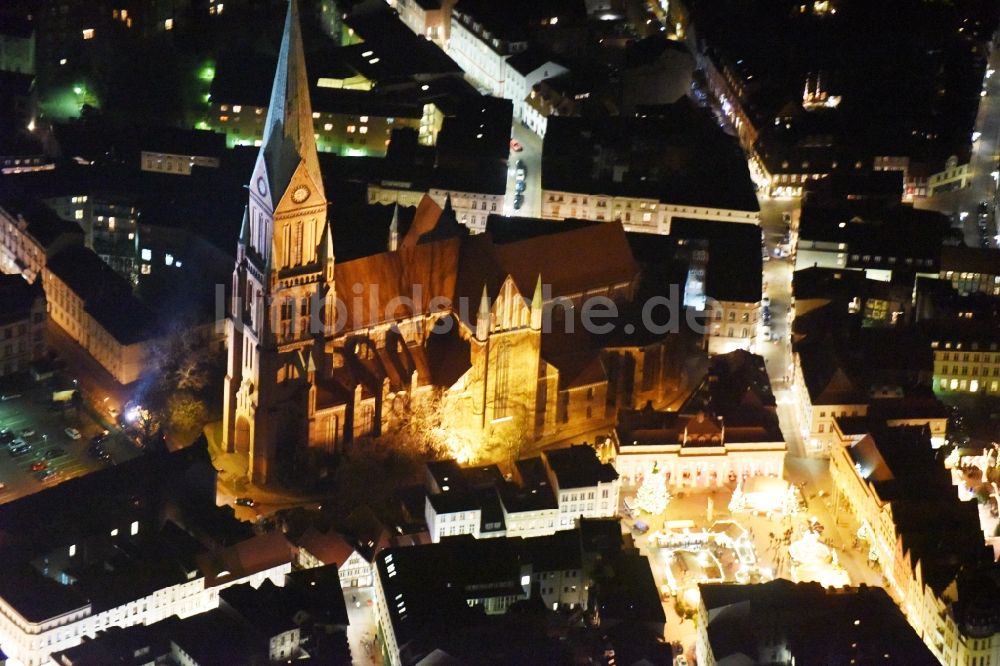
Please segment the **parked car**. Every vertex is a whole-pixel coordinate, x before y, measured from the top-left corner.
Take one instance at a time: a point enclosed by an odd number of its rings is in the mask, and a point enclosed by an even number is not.
[[[95,458],[99,458],[106,454],[105,448],[99,444],[92,444],[88,449],[88,453],[91,457]]]
[[[523,193],[526,188],[526,181],[522,180],[517,180],[515,184],[515,193]]]
[[[524,194],[517,193],[514,198],[513,206],[515,210],[519,210],[523,206],[524,200]]]
[[[26,446],[18,448],[14,448],[10,449],[9,454],[12,457],[18,457],[27,454],[31,450],[30,446]]]
[[[770,325],[764,325],[762,328],[762,334],[765,340],[772,340],[773,336],[772,329]]]
[[[81,439],[82,435],[76,428],[66,427],[64,431],[67,436],[71,439],[75,441]]]
[[[35,435],[36,433],[35,429],[31,428],[28,428],[21,431],[21,436],[24,438],[31,437]]]
[[[512,151],[517,152],[522,152],[523,148],[522,144],[515,139],[512,138],[510,141],[510,147]]]
[[[648,524],[643,521],[639,520],[634,523],[634,529],[640,534],[645,534],[650,529]]]
[[[255,501],[250,497],[237,497],[235,500],[235,504],[239,506],[251,507],[255,506]]]
[[[519,159],[516,163],[515,168],[515,176],[517,180],[524,180],[526,177],[526,167],[523,161]]]
[[[56,470],[50,469],[46,469],[34,473],[37,480],[44,483],[56,480],[59,476],[59,474]]]
[[[35,472],[44,470],[48,468],[48,463],[43,460],[39,460],[32,463],[30,469]]]
[[[49,449],[45,452],[44,457],[49,460],[59,457],[64,456],[66,453],[64,449],[58,447],[54,447]]]

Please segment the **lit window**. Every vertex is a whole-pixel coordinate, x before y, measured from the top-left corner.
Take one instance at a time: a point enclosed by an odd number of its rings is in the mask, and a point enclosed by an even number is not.
[[[348,125],[347,128],[347,132],[350,133],[355,133],[356,131],[356,126],[354,125]]]
[[[139,521],[134,521],[131,523],[131,527],[130,532],[133,536],[137,534],[139,530]]]
[[[164,22],[164,30],[169,31],[173,29],[173,23],[174,23],[172,18],[167,18]]]
[[[218,14],[222,14],[224,9],[224,3],[220,3],[215,6],[217,15]]]
[[[141,274],[147,275],[151,273],[151,265],[149,264],[142,264],[141,269]]]
[[[359,130],[360,133],[363,134],[367,134],[368,130],[368,127],[366,126],[361,126]]]
[[[172,255],[168,253],[169,254],[165,254],[165,259],[164,257],[165,263],[168,267],[169,266],[173,265],[174,261],[174,259]]]
[[[111,530],[110,535],[113,537],[117,536],[119,532],[120,531],[116,528],[115,528]]]
[[[111,217],[108,222],[108,229],[112,231],[115,229],[115,218]]]
[[[134,240],[134,233],[129,233],[128,236],[128,240]]]
[[[84,40],[88,40],[93,39],[95,32],[93,28],[82,29],[82,35]]]
[[[314,120],[315,119],[319,119],[320,117],[320,113],[318,112],[313,112],[312,116]]]
[[[361,116],[360,118],[360,122],[363,123],[367,123],[369,119],[369,117],[367,116]]]
[[[334,128],[333,127],[332,123],[328,123],[324,124],[324,130],[326,131],[330,131]]]
[[[74,212],[74,218],[77,220],[81,220],[83,217],[83,213],[82,209],[76,209]]]
[[[69,557],[71,557],[75,556],[76,552],[76,546],[77,545],[73,544],[69,546]]]
[[[219,118],[220,122],[227,122],[229,119],[229,117],[225,115],[221,115]]]
[[[151,261],[152,255],[151,250],[147,248],[143,248],[141,251],[141,257],[143,261]]]
[[[235,105],[232,107],[232,111],[235,113],[240,113],[242,108],[241,105]]]

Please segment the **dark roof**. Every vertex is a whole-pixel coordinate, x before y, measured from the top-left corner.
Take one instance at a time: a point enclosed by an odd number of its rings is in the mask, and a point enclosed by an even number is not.
[[[286,574],[284,590],[288,605],[296,610],[306,610],[314,622],[347,626],[349,622],[345,597],[342,592],[340,579],[337,566],[332,564],[325,566],[296,571]]]
[[[1000,275],[1000,250],[994,249],[971,248],[964,246],[944,246],[941,250],[941,260],[940,267],[941,271],[966,272],[994,275]]]
[[[763,264],[760,247],[761,237],[760,228],[752,224],[731,223],[674,217],[671,222],[670,237],[690,241],[699,240],[707,246],[708,262],[705,272],[705,295],[717,300],[750,303],[760,302],[762,294],[762,268]]]
[[[79,666],[106,666],[110,664],[118,664],[122,666],[139,666],[160,655],[167,655],[170,651],[169,636],[180,619],[176,616],[173,616],[150,625],[136,625],[126,628],[113,626],[100,632],[93,638],[86,638],[78,646],[52,654],[53,659],[58,663]]]
[[[518,512],[535,511],[557,508],[558,504],[544,464],[540,456],[516,461],[515,466],[522,485],[511,482],[504,482],[498,489],[501,502],[507,514]]]
[[[18,321],[27,320],[35,303],[40,299],[44,302],[44,293],[41,287],[41,283],[29,284],[19,275],[0,275],[0,325],[4,325]]]
[[[610,483],[618,478],[618,474],[610,463],[601,463],[592,447],[585,445],[575,445],[566,448],[549,450],[544,453],[546,459],[556,478],[557,484],[560,490],[565,489],[596,486],[600,483]]]
[[[663,116],[642,118],[616,117],[591,120],[583,118],[554,116],[550,118],[543,148],[542,187],[547,190],[652,198],[666,203],[756,212],[759,207],[744,155],[735,139],[723,133],[710,116],[683,99],[667,107]]]
[[[192,130],[169,127],[152,127],[147,129],[141,143],[142,149],[146,151],[205,157],[220,157],[225,150],[226,138],[224,134],[214,132],[206,130]]]
[[[508,0],[504,3],[497,3],[491,0],[460,0],[453,10],[456,18],[478,24],[491,35],[505,42],[522,42],[528,40],[531,32],[530,26],[540,26],[542,20],[554,16],[560,17],[560,28],[568,23],[578,22],[587,18],[584,0]]]
[[[504,244],[541,236],[544,236],[601,224],[601,222],[568,218],[560,220],[549,220],[541,218],[521,217],[510,217],[497,214],[490,214],[487,219],[486,230],[497,244]]]
[[[18,95],[25,96],[29,95],[34,86],[35,80],[35,75],[3,70],[0,70],[0,88],[4,97]]]
[[[156,335],[156,316],[132,294],[130,285],[91,250],[80,246],[71,246],[61,251],[49,260],[48,269],[61,280],[83,301],[84,307],[118,342],[126,345],[144,341]]]
[[[206,666],[225,666],[236,663],[252,663],[252,656],[262,651],[267,652],[267,644],[260,641],[260,637],[246,624],[222,608],[217,608],[204,613],[193,615],[180,622],[171,634],[171,640],[197,663]]]
[[[89,600],[70,586],[61,584],[43,575],[30,565],[25,563],[18,566],[6,569],[4,575],[0,577],[0,597],[28,621],[37,623],[90,606]]]
[[[776,413],[776,402],[767,373],[763,357],[740,349],[729,353],[713,357],[708,371],[704,379],[680,408],[680,414],[695,415],[701,412],[722,418],[725,426],[726,439],[733,441],[759,441],[762,436],[768,441],[783,441]],[[686,426],[690,432],[691,427],[689,422]]]
[[[529,46],[528,48],[513,55],[506,60],[507,65],[515,70],[523,76],[527,76],[539,68],[551,61],[560,64],[549,52],[536,46]]]
[[[61,218],[50,208],[44,204],[27,198],[12,196],[4,198],[0,205],[5,211],[13,216],[26,222],[26,232],[40,244],[43,249],[47,249],[59,238],[64,235],[77,236],[82,245],[84,232],[78,224]]]
[[[459,66],[431,41],[415,34],[401,21],[397,13],[385,3],[358,3],[354,10],[344,18],[344,23],[362,39],[362,43],[353,47],[359,54],[370,50],[374,52],[357,66],[366,77],[381,84],[416,78],[426,78],[430,75],[462,75]],[[378,63],[369,63],[375,57],[379,58]]]
[[[769,661],[770,645],[776,642],[785,646],[797,663],[823,664],[847,663],[851,658],[862,664],[883,661],[887,653],[893,662],[927,666],[938,663],[883,589],[874,587],[846,588],[842,590],[825,590],[817,583],[793,583],[781,578],[771,582],[757,585],[703,584],[699,586],[703,603],[708,611],[708,637],[713,656],[720,662],[730,659],[737,663],[761,663]]]
[[[954,580],[962,569],[992,560],[992,551],[984,545],[976,507],[973,503],[961,502],[955,494],[949,471],[941,466],[931,445],[929,430],[924,426],[885,427],[876,425],[870,435],[853,444],[848,451],[860,472],[873,486],[881,499],[891,504],[896,531],[902,541],[904,552],[909,552],[911,567],[920,562],[925,582],[938,594]]]
[[[37,493],[0,505],[0,561],[10,562],[12,557],[19,561],[26,552],[29,559],[54,548],[84,540],[91,535],[105,535],[111,528],[136,520],[152,524],[167,502],[183,498],[183,506],[193,505],[215,507],[215,474],[207,449],[206,442],[203,438],[194,444],[172,453],[148,453],[119,464],[76,477]]]

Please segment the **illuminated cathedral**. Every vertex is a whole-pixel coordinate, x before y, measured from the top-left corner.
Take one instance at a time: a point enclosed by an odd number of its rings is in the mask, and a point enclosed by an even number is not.
[[[487,233],[472,236],[446,203],[443,208],[425,196],[405,234],[393,222],[384,252],[338,264],[316,148],[308,83],[296,3],[292,0],[287,17],[262,141],[253,171],[237,251],[228,321],[223,439],[226,449],[248,455],[248,475],[256,484],[270,481],[283,466],[307,459],[310,451],[336,452],[362,437],[383,435],[404,415],[433,402],[441,412],[440,429],[458,458],[476,459],[492,439],[517,437],[533,443],[582,436],[606,429],[617,409],[658,400],[667,370],[665,338],[640,343],[587,333],[579,327],[578,313],[588,299],[600,296],[625,305],[635,298],[640,273],[620,224],[601,224],[500,244]]]

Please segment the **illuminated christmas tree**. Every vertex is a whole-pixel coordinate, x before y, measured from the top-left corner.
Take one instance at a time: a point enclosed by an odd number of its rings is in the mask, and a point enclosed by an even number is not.
[[[670,498],[667,488],[665,476],[660,472],[655,461],[652,472],[644,478],[643,482],[636,495],[636,504],[639,509],[655,516],[664,512]]]

